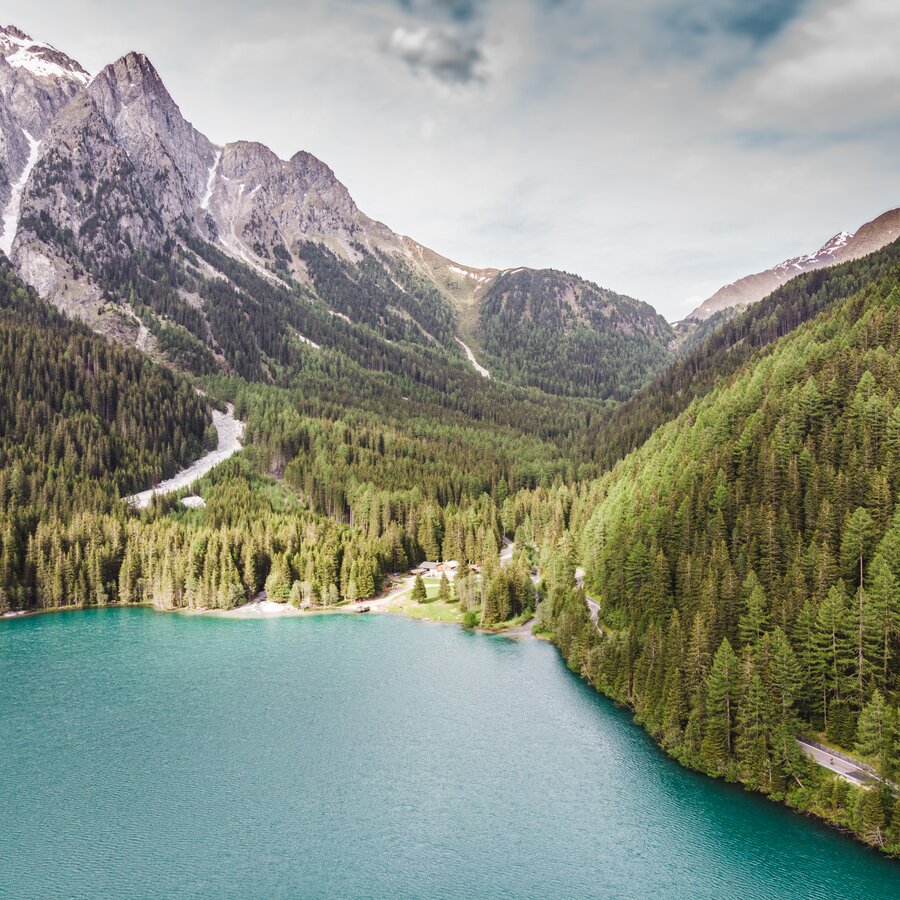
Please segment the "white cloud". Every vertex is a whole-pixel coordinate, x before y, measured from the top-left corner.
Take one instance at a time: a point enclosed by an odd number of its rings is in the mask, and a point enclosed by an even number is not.
[[[845,130],[861,125],[895,120],[900,106],[900,51],[896,42],[900,34],[900,5],[894,0],[832,0],[814,5],[807,15],[793,23],[763,57],[760,69],[748,78],[748,113],[758,120],[790,121],[794,128],[816,127],[831,130]]]
[[[463,31],[444,27],[421,27],[413,30],[399,25],[391,35],[388,49],[417,72],[426,72],[439,81],[448,84],[466,84],[484,79],[484,55],[477,39]]]

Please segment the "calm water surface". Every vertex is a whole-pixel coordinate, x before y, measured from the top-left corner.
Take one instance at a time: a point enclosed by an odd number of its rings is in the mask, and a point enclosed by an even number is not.
[[[551,646],[537,642],[518,643],[390,617],[327,616],[273,621],[236,621],[122,609],[52,615],[0,622],[0,894],[16,897],[649,897],[900,897],[900,865],[772,803],[684,770],[660,753],[628,717],[570,675]]]

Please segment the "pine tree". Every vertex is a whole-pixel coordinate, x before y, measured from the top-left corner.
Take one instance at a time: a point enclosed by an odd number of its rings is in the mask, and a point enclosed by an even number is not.
[[[364,556],[359,559],[357,566],[356,585],[359,598],[367,598],[372,596],[375,592],[376,588],[374,574],[374,562],[369,556]]]
[[[870,514],[864,507],[858,507],[849,518],[844,528],[841,541],[841,562],[845,572],[855,586],[859,587],[863,585],[864,565],[868,559],[874,546],[875,536],[875,527]]]
[[[277,554],[272,561],[272,567],[266,580],[265,587],[267,598],[277,602],[286,602],[289,598],[292,582],[287,559],[283,554]]]
[[[450,584],[446,574],[444,573],[441,577],[438,593],[438,599],[445,603],[450,603],[451,593]]]
[[[694,617],[688,639],[686,667],[687,685],[689,692],[693,695],[702,687],[709,672],[710,661],[709,640],[708,630],[701,614],[697,612]]]
[[[799,663],[787,638],[781,628],[775,628],[768,637],[769,644],[768,653],[767,681],[776,716],[781,723],[789,728],[794,728],[796,721],[795,705],[801,689],[802,675]]]
[[[738,715],[738,737],[736,748],[738,761],[745,778],[763,790],[767,789],[770,781],[770,769],[768,741],[770,725],[770,702],[760,675],[750,669],[743,693]]]
[[[706,729],[701,751],[704,762],[712,771],[720,772],[724,770],[726,763],[732,752],[732,733],[734,722],[734,715],[739,683],[739,661],[727,639],[723,638],[713,660],[710,672],[706,682]]]
[[[864,792],[860,805],[859,819],[857,829],[860,835],[867,841],[878,846],[882,846],[884,841],[882,830],[885,823],[885,817],[884,810],[880,795],[876,790],[869,790]]]
[[[893,736],[890,727],[889,712],[882,694],[877,688],[873,693],[871,699],[862,710],[858,723],[856,747],[860,755],[871,762],[883,777],[887,774]]]
[[[425,584],[421,574],[416,574],[411,596],[412,602],[419,604],[427,602],[427,592]]]
[[[762,636],[768,625],[768,617],[766,597],[761,585],[757,582],[753,586],[747,599],[747,612],[740,618],[739,627],[741,642],[743,646],[755,644]]]
[[[870,566],[868,585],[868,594],[874,638],[878,645],[878,660],[873,673],[876,684],[884,690],[888,685],[894,653],[895,641],[900,631],[900,586],[883,555],[876,553]]]
[[[672,667],[667,677],[662,722],[662,740],[665,747],[671,748],[677,746],[681,741],[688,710],[684,692],[683,677],[680,665]]]
[[[841,698],[847,678],[847,670],[852,658],[851,643],[849,639],[846,618],[846,592],[841,581],[831,588],[822,603],[817,615],[815,633],[815,677],[818,686],[824,720],[827,728],[830,702]]]

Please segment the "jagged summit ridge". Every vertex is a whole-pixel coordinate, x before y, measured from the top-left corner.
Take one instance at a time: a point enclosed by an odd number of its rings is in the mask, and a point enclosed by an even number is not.
[[[144,185],[165,220],[171,223],[191,220],[205,193],[209,169],[216,153],[213,143],[185,120],[154,66],[143,53],[131,52],[105,67],[88,86],[87,91],[110,126],[117,142],[127,153]]]
[[[0,27],[0,53],[12,67],[24,70],[41,79],[65,79],[84,85],[90,81],[90,75],[81,64],[48,43],[36,41],[29,35],[14,25]]]

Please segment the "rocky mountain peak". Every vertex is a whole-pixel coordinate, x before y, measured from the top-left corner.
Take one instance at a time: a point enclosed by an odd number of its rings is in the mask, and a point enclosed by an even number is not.
[[[105,86],[110,90],[115,92],[121,103],[125,104],[150,97],[167,106],[175,106],[174,101],[169,94],[158,72],[147,56],[139,52],[132,51],[109,64],[97,75],[92,85],[92,91],[95,95]]]
[[[8,246],[17,216],[18,201],[32,164],[36,143],[42,140],[55,116],[90,81],[90,76],[80,64],[49,44],[37,41],[16,26],[0,27],[0,201],[3,205],[4,245]]]
[[[13,25],[0,28],[0,53],[13,68],[21,70],[40,80],[67,80],[83,86],[90,81],[90,74],[76,61],[50,44],[33,40],[30,35]]]
[[[205,193],[209,169],[215,158],[216,150],[210,141],[185,120],[151,61],[143,53],[131,52],[101,70],[86,90],[110,126],[117,142],[127,153],[166,221],[191,218]]]
[[[348,190],[337,178],[334,172],[329,166],[307,151],[299,151],[292,156],[289,162],[293,169],[306,185],[309,190],[314,192],[323,201],[340,209],[341,213],[349,217],[357,215],[359,211]]]
[[[32,38],[19,28],[13,25],[0,27],[0,34],[7,38],[15,39],[27,42],[31,42]]]
[[[872,253],[900,237],[900,208],[885,213],[874,220],[863,225],[855,233],[840,231],[814,252],[787,259],[767,270],[743,277],[723,287],[690,313],[685,319],[701,321],[720,311],[728,309],[742,309],[760,300],[789,280],[804,272],[834,265]]]

